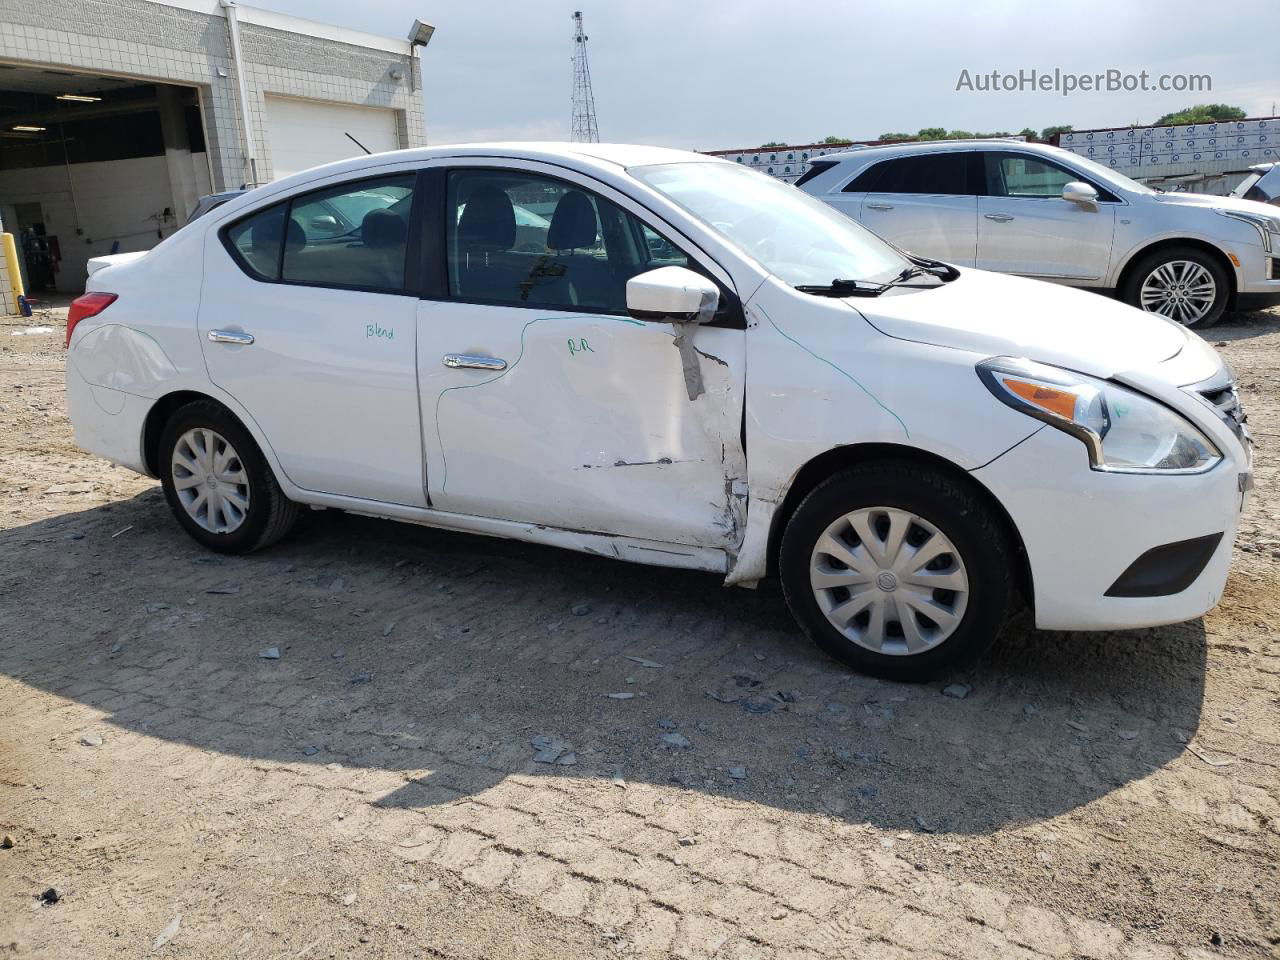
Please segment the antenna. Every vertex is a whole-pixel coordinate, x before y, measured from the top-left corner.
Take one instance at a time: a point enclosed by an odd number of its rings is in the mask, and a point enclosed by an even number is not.
[[[572,140],[579,142],[600,142],[586,48],[588,38],[583,29],[583,17],[581,11],[576,11],[571,15],[574,22],[574,74],[572,96]]]

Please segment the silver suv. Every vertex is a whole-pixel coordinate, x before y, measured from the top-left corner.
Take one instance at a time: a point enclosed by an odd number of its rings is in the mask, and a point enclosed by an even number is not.
[[[1233,190],[1231,197],[1268,204],[1280,206],[1280,163],[1264,163],[1250,167],[1250,174]]]
[[[1280,210],[1251,200],[1154,190],[1091,160],[1051,146],[999,139],[902,144],[824,155],[796,184],[908,252],[953,263],[1057,282],[1114,294],[1130,304],[1191,326],[1204,327],[1217,321],[1225,309],[1259,309],[1280,303]]]

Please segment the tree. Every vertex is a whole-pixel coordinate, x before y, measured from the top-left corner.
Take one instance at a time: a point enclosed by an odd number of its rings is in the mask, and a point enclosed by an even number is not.
[[[945,128],[939,127],[934,128],[923,128],[919,130],[917,135],[920,140],[936,140],[946,138],[947,132]]]
[[[879,135],[878,140],[884,141],[887,140],[914,140],[918,138],[914,135],[902,132],[888,132]]]
[[[1219,121],[1243,120],[1247,115],[1243,109],[1225,104],[1202,104],[1164,115],[1154,123],[1158,126],[1209,123]]]
[[[850,138],[834,136],[827,136],[820,142],[824,144],[848,144],[852,142]]]
[[[786,143],[782,142],[771,141],[761,145],[760,149],[773,149],[784,148],[788,146]]]
[[[1060,126],[1052,126],[1044,128],[1041,133],[1040,140],[1049,141],[1054,135],[1073,131],[1073,125],[1062,125]]]
[[[950,130],[945,135],[945,139],[971,139],[976,135],[968,131],[960,130]]]
[[[1028,128],[1024,128],[1017,134],[1031,140],[1038,139],[1038,133],[1034,129]]]

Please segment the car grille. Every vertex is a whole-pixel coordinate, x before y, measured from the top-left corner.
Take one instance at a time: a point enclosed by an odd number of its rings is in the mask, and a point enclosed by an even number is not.
[[[1280,280],[1280,258],[1273,258],[1269,261],[1270,265],[1269,278],[1272,280]]]
[[[1219,416],[1239,439],[1248,446],[1252,441],[1247,427],[1247,416],[1240,401],[1235,380],[1227,376],[1198,384],[1191,388],[1217,412]]]

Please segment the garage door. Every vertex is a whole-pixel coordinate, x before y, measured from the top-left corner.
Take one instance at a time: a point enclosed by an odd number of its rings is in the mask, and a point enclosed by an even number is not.
[[[277,179],[321,164],[361,155],[362,151],[345,135],[349,134],[374,153],[400,148],[394,111],[390,109],[337,104],[270,96],[265,96],[265,113],[273,174]]]

